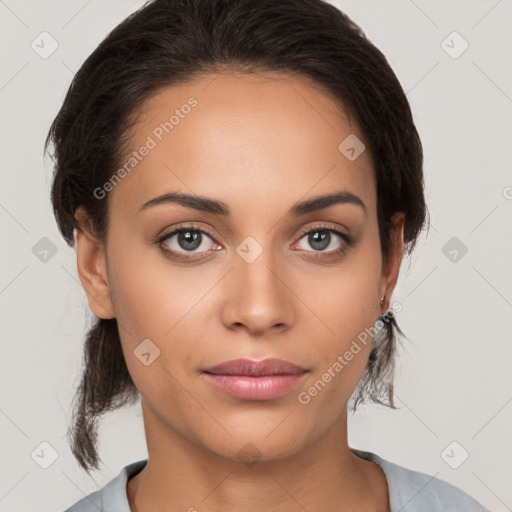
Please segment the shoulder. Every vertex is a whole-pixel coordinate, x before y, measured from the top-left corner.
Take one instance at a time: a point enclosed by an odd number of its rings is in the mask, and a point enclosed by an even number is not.
[[[421,511],[438,512],[488,512],[482,505],[471,496],[457,487],[445,481],[424,473],[412,470],[386,460],[373,453],[359,450],[351,449],[356,455],[376,463],[382,468],[386,476],[388,483],[390,502],[392,512],[404,509],[410,512]]]
[[[130,512],[126,491],[126,484],[130,477],[134,476],[142,470],[147,462],[147,458],[130,464],[124,467],[117,476],[100,489],[85,496],[63,512],[98,512],[98,510],[102,512]]]

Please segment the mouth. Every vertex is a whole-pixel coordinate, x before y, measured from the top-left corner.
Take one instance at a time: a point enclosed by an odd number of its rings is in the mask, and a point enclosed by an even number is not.
[[[258,362],[245,359],[239,359],[225,362],[203,371],[206,379],[214,386],[231,395],[244,400],[268,400],[282,396],[293,389],[304,377],[309,371],[288,361],[273,358]]]
[[[254,361],[247,359],[238,359],[224,362],[206,369],[205,373],[213,374],[232,375],[241,375],[257,377],[261,376],[284,375],[300,375],[308,370],[285,360],[273,358],[269,358],[261,361]]]

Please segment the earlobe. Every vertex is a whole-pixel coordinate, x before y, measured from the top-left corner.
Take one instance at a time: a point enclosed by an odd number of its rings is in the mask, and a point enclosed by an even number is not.
[[[85,212],[81,206],[75,216],[79,223],[80,227],[74,229],[74,235],[77,259],[77,269],[81,283],[86,293],[90,309],[97,317],[105,319],[115,318],[106,268],[106,263],[104,250],[104,246],[94,235],[91,231],[89,222]]]

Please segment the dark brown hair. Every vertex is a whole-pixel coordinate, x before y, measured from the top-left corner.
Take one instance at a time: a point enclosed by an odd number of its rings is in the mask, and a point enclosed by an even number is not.
[[[411,252],[424,226],[427,212],[424,196],[422,147],[405,93],[385,57],[366,37],[362,29],[331,4],[320,0],[155,0],[146,4],[113,29],[86,60],[74,77],[61,107],[49,130],[44,150],[53,142],[54,173],[51,194],[53,209],[59,229],[69,246],[74,246],[74,229],[80,229],[74,214],[78,207],[84,206],[98,239],[104,241],[108,225],[108,200],[97,199],[94,190],[106,183],[121,162],[142,104],[163,88],[193,80],[201,74],[226,71],[249,73],[276,71],[311,79],[340,102],[350,120],[354,119],[363,134],[374,164],[377,187],[377,210],[382,257],[387,259],[390,249],[390,217],[399,210],[406,213],[404,236],[406,251]],[[96,449],[97,421],[100,415],[137,400],[139,395],[125,364],[116,319],[96,319],[85,337],[83,375],[74,399],[73,424],[68,433],[72,453],[85,470],[98,469],[100,459]],[[396,341],[402,333],[394,316],[388,317],[383,329],[374,337],[368,363],[354,395],[354,412],[358,403],[368,401],[396,408],[393,402],[393,382]]]

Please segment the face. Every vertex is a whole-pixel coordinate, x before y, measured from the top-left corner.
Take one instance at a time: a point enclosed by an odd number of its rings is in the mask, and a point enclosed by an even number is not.
[[[368,360],[371,339],[338,371],[336,365],[365,329],[371,329],[388,304],[396,281],[402,250],[402,215],[396,215],[395,258],[383,263],[378,233],[376,183],[369,150],[350,160],[338,147],[349,135],[365,140],[358,128],[350,123],[339,103],[307,79],[271,73],[252,77],[237,74],[204,76],[186,85],[167,87],[146,103],[133,133],[132,148],[137,154],[113,182],[104,188],[109,205],[109,228],[105,247],[82,235],[77,243],[79,270],[92,310],[101,318],[117,317],[126,364],[142,398],[146,435],[180,436],[214,453],[233,458],[251,442],[264,460],[282,457],[295,452],[346,421],[346,406]],[[284,359],[307,370],[288,391],[272,399],[243,399],[214,386],[203,370],[238,357],[258,361],[269,358]],[[154,199],[165,194],[191,195],[189,204]],[[334,193],[345,199],[331,204],[312,201]],[[308,392],[330,368],[331,380]],[[378,304],[384,294],[386,306]],[[216,203],[199,202],[199,197]]]

